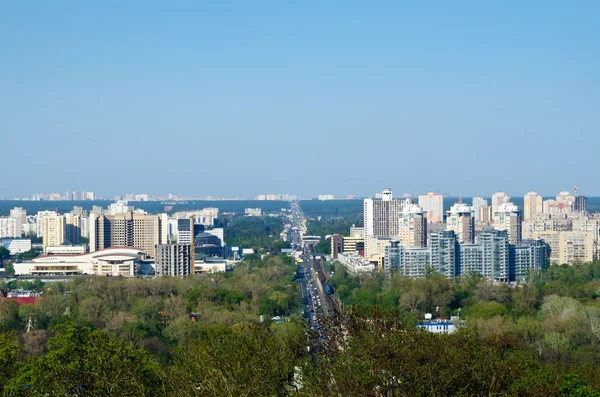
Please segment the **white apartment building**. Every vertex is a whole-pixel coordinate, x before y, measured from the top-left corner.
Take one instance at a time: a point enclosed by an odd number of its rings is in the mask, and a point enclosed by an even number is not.
[[[9,217],[0,217],[0,238],[17,238],[22,237],[18,230],[18,223],[17,219]]]
[[[12,209],[11,210],[9,216],[17,221],[16,228],[16,232],[19,238],[20,237],[21,237],[23,233],[23,225],[27,223],[27,217],[26,210],[20,207],[16,207]]]
[[[510,202],[510,198],[505,192],[499,191],[492,195],[491,202],[491,209],[492,221],[496,222],[495,221],[495,215],[498,209],[498,207],[502,204]]]
[[[522,222],[521,213],[516,205],[509,202],[500,204],[494,215],[494,229],[499,230],[506,230],[508,233],[509,243],[515,245],[520,244],[522,237]]]
[[[418,197],[418,203],[425,213],[427,218],[430,223],[443,223],[444,208],[443,203],[443,196],[434,194],[433,192],[430,192],[426,195],[422,195]]]
[[[211,234],[218,237],[219,238],[221,242],[221,246],[223,247],[225,246],[224,235],[224,229],[222,228],[213,228],[215,229],[206,230],[205,233]]]
[[[409,199],[398,200],[394,200],[391,189],[387,188],[382,193],[382,200],[375,200],[370,198],[364,199],[364,227],[365,249],[365,256],[370,257],[369,248],[372,244],[369,244],[369,239],[381,237],[392,237],[399,236],[399,223],[400,215],[403,211],[404,207],[410,204]]]
[[[453,205],[447,213],[446,220],[447,225],[446,230],[453,230],[460,243],[474,243],[475,237],[475,218],[473,208],[464,203],[460,202]]]
[[[473,213],[475,220],[476,224],[480,222],[480,208],[489,206],[488,205],[488,201],[485,199],[481,197],[473,197],[472,201],[472,205]]]

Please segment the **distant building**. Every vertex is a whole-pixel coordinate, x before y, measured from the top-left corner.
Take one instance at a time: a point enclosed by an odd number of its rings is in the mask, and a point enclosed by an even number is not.
[[[343,252],[349,253],[354,252],[364,257],[365,249],[365,245],[363,237],[359,236],[352,236],[347,237],[343,237]]]
[[[431,252],[431,262],[430,262],[432,269],[449,278],[452,278],[460,275],[460,246],[454,231],[449,230],[441,232],[431,233],[429,241],[429,248]]]
[[[400,245],[399,249],[400,253],[400,261],[398,269],[399,272],[402,276],[416,278],[424,278],[426,275],[428,266],[431,266],[431,252],[429,248],[420,247],[406,248]]]
[[[50,246],[46,247],[46,255],[80,255],[85,253],[86,251],[85,247],[81,245],[62,245],[57,247]]]
[[[262,209],[260,208],[246,208],[245,211],[245,215],[250,216],[262,216]]]
[[[492,195],[491,202],[491,211],[492,221],[495,222],[495,215],[497,211],[499,206],[502,204],[510,202],[510,198],[505,192],[499,191]]]
[[[487,200],[481,197],[473,197],[472,202],[472,207],[473,213],[475,220],[476,224],[480,222],[480,208],[489,206]]]
[[[528,280],[532,270],[541,270],[545,268],[546,264],[546,259],[548,252],[548,245],[542,240],[523,240],[520,246],[511,246],[511,281],[524,282]]]
[[[338,260],[345,268],[348,272],[352,274],[356,274],[366,272],[372,272],[376,267],[367,260],[359,255],[355,253],[339,253],[338,256]]]
[[[197,234],[194,238],[194,243],[195,253],[198,258],[205,257],[220,257],[222,254],[222,243],[221,239],[217,236],[207,232]]]
[[[427,320],[417,325],[417,327],[425,330],[432,333],[441,334],[452,334],[456,332],[457,328],[454,321],[448,320],[439,319],[437,320]]]
[[[177,244],[185,244],[194,245],[194,221],[191,217],[189,218],[181,218],[177,219]]]
[[[573,211],[575,212],[584,214],[587,213],[587,197],[585,196],[576,196],[573,205]]]
[[[364,223],[365,255],[367,257],[372,254],[369,252],[370,246],[368,240],[372,238],[386,237],[390,238],[399,235],[400,215],[403,211],[404,207],[410,204],[409,200],[394,200],[391,189],[387,188],[382,192],[382,200],[375,200],[368,198],[364,200]]]
[[[318,195],[318,200],[322,201],[333,200],[334,200],[334,195],[330,194],[321,194],[323,195]]]
[[[500,204],[494,214],[494,229],[499,230],[506,230],[508,233],[510,243],[516,245],[520,244],[522,237],[522,220],[521,213],[516,205],[509,203]]]
[[[18,231],[18,223],[17,219],[8,217],[0,217],[0,238],[17,238],[22,237]]]
[[[83,223],[81,217],[72,213],[63,214],[64,218],[64,229],[65,237],[64,239],[74,245],[78,245],[81,244],[82,231],[82,227]]]
[[[9,217],[14,219],[16,220],[15,231],[16,237],[21,237],[23,233],[23,225],[27,223],[27,217],[26,210],[20,207],[16,207],[12,209],[11,208]]]
[[[59,246],[63,244],[65,240],[65,217],[54,212],[44,217],[44,228],[43,241],[44,253],[47,246]]]
[[[90,214],[90,252],[113,247],[135,247],[140,249],[145,252],[150,256],[154,254],[154,249],[156,245],[166,244],[168,241],[168,218],[166,214],[150,215],[131,211],[124,213],[120,213],[112,215],[102,215]]]
[[[442,223],[443,221],[444,211],[443,196],[434,194],[433,192],[430,192],[426,195],[422,195],[418,197],[418,203],[425,213],[427,218],[429,222],[434,223]]]
[[[476,243],[482,246],[482,258],[480,274],[487,278],[505,282],[510,281],[510,251],[508,230],[495,230],[488,232],[483,232],[476,235]],[[461,262],[461,272],[463,271]]]
[[[423,210],[419,205],[411,204],[404,207],[401,215],[399,235],[400,235],[400,242],[405,248],[416,247],[425,247],[427,244],[427,219]]]
[[[10,253],[10,255],[15,255],[29,251],[32,249],[31,239],[6,239],[2,240],[2,244]]]
[[[339,234],[335,234],[331,236],[331,254],[334,259],[337,259],[339,253],[345,252],[344,251],[344,237]]]
[[[563,215],[570,214],[573,210],[575,200],[575,196],[566,191],[562,191],[556,196],[556,200],[547,200],[543,202],[543,213],[551,215]]]
[[[161,244],[156,246],[155,257],[155,271],[157,276],[188,276],[194,274],[194,251],[192,245],[186,244]]]
[[[466,204],[460,202],[453,205],[447,213],[446,219],[447,229],[453,231],[457,237],[458,241],[461,243],[473,243],[475,235],[475,219],[472,208]]]
[[[524,196],[523,216],[524,220],[532,219],[537,217],[537,215],[543,213],[543,201],[542,197],[535,192],[531,191]]]
[[[127,277],[134,276],[142,258],[145,254],[137,249],[128,247],[123,247],[119,248],[111,248],[81,255],[64,255],[42,256],[35,258],[30,261],[14,264],[16,275],[42,276],[59,275],[72,275],[93,274],[103,276],[122,276]]]
[[[224,236],[224,229],[222,228],[215,228],[204,231],[206,232],[206,233],[214,235],[219,238],[222,247],[226,245],[225,243]]]

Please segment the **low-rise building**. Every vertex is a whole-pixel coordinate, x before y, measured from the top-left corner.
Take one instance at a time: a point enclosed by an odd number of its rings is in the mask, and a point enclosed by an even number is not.
[[[338,256],[338,260],[346,269],[349,273],[354,274],[365,272],[372,272],[376,267],[367,260],[361,256],[355,253],[339,253]]]
[[[10,253],[10,255],[15,255],[29,251],[32,249],[32,244],[30,239],[6,239],[2,240],[2,244]]]
[[[15,272],[16,275],[42,276],[61,275],[73,275],[92,274],[104,276],[123,276],[127,277],[136,275],[136,270],[145,253],[137,248],[125,247],[119,247],[117,248],[110,248],[79,255],[61,255],[41,256],[28,261],[14,264]]]

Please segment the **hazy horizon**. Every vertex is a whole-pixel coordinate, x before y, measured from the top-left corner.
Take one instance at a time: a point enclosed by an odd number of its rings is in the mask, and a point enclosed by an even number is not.
[[[517,198],[532,189],[547,197],[577,185],[581,194],[600,197],[600,186],[594,185],[596,149],[600,146],[600,113],[595,109],[600,101],[600,32],[596,26],[600,3],[589,1],[559,4],[540,2],[464,3],[342,2],[234,2],[228,3],[180,2],[176,3],[107,1],[98,3],[10,2],[0,3],[0,35],[4,44],[0,101],[6,182],[0,196],[9,197],[87,189],[108,198],[130,192],[157,195],[252,197],[262,193],[286,193],[315,197],[319,194],[370,196],[390,185],[396,195],[433,191],[456,196],[489,196],[500,189]]]

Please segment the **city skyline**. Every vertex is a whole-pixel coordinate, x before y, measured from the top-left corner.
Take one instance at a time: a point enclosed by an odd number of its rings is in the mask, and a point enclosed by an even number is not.
[[[119,177],[126,177],[128,189],[153,195],[171,191],[185,197],[196,193],[200,166],[215,174],[213,178],[202,178],[202,190],[216,195],[250,197],[272,189],[310,197],[321,193],[369,195],[396,178],[415,192],[434,191],[469,196],[501,189],[515,195],[534,189],[544,196],[554,194],[555,186],[584,186],[596,176],[591,161],[600,142],[600,117],[593,105],[600,102],[599,60],[596,52],[600,38],[595,19],[600,3],[587,1],[576,4],[460,4],[440,2],[432,5],[385,2],[376,7],[363,3],[182,3],[177,6],[150,2],[114,3],[30,4],[16,1],[0,5],[0,33],[7,43],[0,72],[7,76],[0,99],[6,164],[14,164],[4,196],[29,195],[33,178],[41,191],[65,191],[75,186],[90,186],[107,197],[120,193]],[[600,195],[600,186],[581,190],[588,196]],[[333,166],[345,170],[331,179]],[[401,172],[410,163],[419,172]]]
[[[291,201],[299,199],[336,200],[359,200],[365,198],[380,198],[380,191],[365,195],[357,195],[350,193],[338,195],[328,194],[299,195],[294,192],[262,193],[252,196],[222,196],[217,194],[184,196],[170,192],[154,195],[146,193],[122,193],[114,195],[105,195],[92,191],[68,191],[63,193],[55,192],[35,193],[22,196],[0,196],[0,200],[21,200],[68,201],[120,200],[131,201],[178,200],[226,200],[230,199],[239,200],[268,200]],[[466,199],[481,198],[490,199],[497,193],[505,193],[509,199],[526,199],[531,193],[536,194],[541,198],[546,199],[553,198],[563,192],[579,196],[596,197],[600,196],[588,195],[578,187],[574,185],[573,189],[560,189],[548,194],[541,194],[534,190],[528,190],[522,194],[512,194],[504,190],[500,190],[470,195],[458,194],[452,194],[434,191],[426,191],[415,193],[405,193],[395,194],[394,197],[411,198],[415,201],[428,195],[440,195],[445,198],[460,199]],[[391,186],[390,183],[384,186]]]

